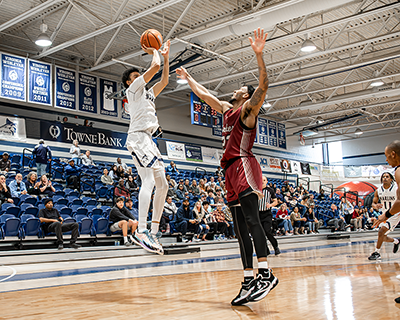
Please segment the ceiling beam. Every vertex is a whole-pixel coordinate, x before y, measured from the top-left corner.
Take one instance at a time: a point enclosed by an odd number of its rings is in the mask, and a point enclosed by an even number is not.
[[[186,7],[177,20],[174,25],[170,30],[165,39],[166,40],[170,39],[176,29],[181,23],[183,19],[189,11],[196,0],[190,0],[189,4]]]

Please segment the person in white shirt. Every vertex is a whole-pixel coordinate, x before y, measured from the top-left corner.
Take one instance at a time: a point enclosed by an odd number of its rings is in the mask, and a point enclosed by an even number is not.
[[[70,149],[70,153],[71,157],[77,165],[80,164],[80,157],[84,154],[82,154],[80,149],[78,140],[73,140],[73,144]]]
[[[117,158],[117,162],[114,164],[118,167],[120,166],[125,170],[123,171],[128,171],[129,169],[128,165],[126,163],[122,162],[121,158]]]
[[[91,165],[95,166],[95,164],[94,164],[92,156],[91,157],[90,152],[88,149],[85,154],[81,157],[82,163],[83,165],[87,165],[87,166]]]
[[[160,132],[160,129],[154,103],[155,99],[167,85],[169,81],[169,56],[170,40],[165,43],[161,53],[164,58],[164,65],[161,80],[148,90],[146,89],[146,85],[158,72],[161,64],[160,57],[157,50],[153,48],[143,48],[143,50],[149,54],[153,55],[152,62],[149,68],[142,76],[137,68],[131,68],[125,71],[122,77],[122,82],[126,89],[126,95],[128,102],[125,108],[130,117],[130,125],[126,142],[127,148],[131,154],[141,180],[142,184],[139,194],[139,220],[138,229],[135,234],[135,238],[139,244],[147,251],[163,254],[163,249],[159,241],[161,234],[159,231],[160,220],[163,212],[164,203],[168,189],[168,185],[165,176],[165,170],[163,160],[160,151],[152,138]],[[156,188],[153,204],[153,208],[151,228],[150,234],[147,229],[147,218],[154,184]]]

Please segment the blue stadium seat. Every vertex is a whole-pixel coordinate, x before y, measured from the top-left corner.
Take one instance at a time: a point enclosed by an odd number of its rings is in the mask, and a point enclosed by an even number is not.
[[[41,224],[40,219],[32,215],[28,214],[22,214],[20,218],[21,222],[21,228],[23,231],[22,237],[29,236],[38,236],[39,239],[41,236],[41,227],[40,229]]]
[[[72,209],[67,207],[64,207],[59,211],[60,215],[65,215],[72,216],[73,212],[73,210]]]
[[[62,204],[58,204],[58,203],[53,206],[53,207],[60,212],[62,209],[66,207],[66,205]]]
[[[25,212],[23,213],[27,214],[35,216],[33,217],[38,217],[39,209],[36,207],[32,207],[34,206],[26,208]]]
[[[82,207],[79,205],[71,205],[70,207],[72,210],[73,214],[75,214],[78,209]]]
[[[86,202],[86,206],[97,206],[97,200],[95,199],[91,199]]]
[[[14,154],[11,158],[11,163],[13,164],[17,164],[19,166],[21,163],[21,155],[18,154]]]
[[[21,198],[22,203],[29,203],[35,206],[37,204],[38,200],[36,197],[30,196],[26,198],[22,201],[22,200]]]
[[[108,225],[109,227],[109,221],[101,215],[96,214],[92,216],[95,232],[97,234],[109,234]]]
[[[103,215],[103,210],[99,208],[95,208],[91,210],[89,215],[91,216],[96,215]]]
[[[5,214],[4,214],[0,216],[0,228],[2,231],[2,235],[3,239],[6,237],[11,236],[9,237],[15,236],[19,236],[17,237],[21,238],[20,221],[20,219],[15,217],[16,216]]]
[[[93,220],[85,215],[79,214],[75,215],[75,217],[76,220],[79,224],[79,230],[80,234],[87,234],[91,235],[93,234],[92,232]]]
[[[5,210],[5,214],[14,215],[12,216],[19,217],[20,213],[20,208],[16,206],[11,206],[9,207]]]
[[[6,203],[8,202],[4,203],[1,205],[1,212],[5,213],[4,212],[8,209],[6,208],[12,207],[16,206],[15,205],[11,203]]]
[[[88,216],[88,212],[89,213],[87,208],[83,207],[81,207],[77,209],[75,215],[81,215]]]
[[[74,205],[78,205],[83,206],[83,201],[80,199],[78,198],[73,199],[72,202],[71,200],[69,204],[71,205],[69,206]]]

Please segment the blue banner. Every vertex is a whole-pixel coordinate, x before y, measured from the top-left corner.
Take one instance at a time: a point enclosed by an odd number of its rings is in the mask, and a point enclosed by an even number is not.
[[[97,113],[97,78],[95,77],[84,74],[79,74],[79,110],[81,111],[93,113]]]
[[[57,67],[56,66],[55,79],[55,106],[58,107],[71,109],[76,110],[76,73],[77,72]]]
[[[103,79],[100,79],[100,114],[116,117],[118,116],[117,105],[117,100],[115,99],[109,98],[109,96],[117,91],[117,84],[116,82]]]
[[[126,133],[83,126],[78,126],[74,124],[56,122],[40,121],[40,137],[47,141],[55,141],[72,144],[72,140],[78,140],[80,145],[110,148],[125,150],[125,146],[127,135]]]
[[[222,137],[222,114],[218,113],[217,114],[213,119],[212,134],[213,136],[217,136]]]
[[[268,139],[268,122],[267,120],[262,118],[258,118],[258,126],[259,144],[262,145],[267,145],[269,144]]]
[[[26,101],[26,59],[19,57],[5,54],[1,54],[1,75],[0,84],[1,82],[0,97],[4,98],[22,101]]]
[[[277,147],[277,124],[275,121],[269,120],[268,120],[269,138],[269,145],[272,146]]]
[[[278,123],[278,145],[281,149],[282,148],[286,149],[286,137],[285,124]]]
[[[198,146],[188,145],[185,144],[185,149],[186,159],[187,161],[191,161],[202,162],[203,160],[202,158],[201,147]]]
[[[51,87],[52,83],[51,80],[52,74],[51,70],[52,68],[51,64],[44,63],[32,60],[28,60],[28,102],[36,103],[51,106],[52,104],[52,92]]]

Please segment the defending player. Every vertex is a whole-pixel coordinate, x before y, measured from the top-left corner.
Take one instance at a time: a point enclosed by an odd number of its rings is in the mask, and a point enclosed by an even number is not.
[[[388,172],[382,173],[381,180],[382,185],[375,192],[372,207],[377,210],[381,210],[385,211],[391,208],[393,204],[396,199],[397,190],[397,186],[394,182],[394,177]],[[399,240],[395,238],[388,237],[387,234],[395,229],[400,220],[400,213],[397,213],[386,221],[387,222],[381,224],[378,235],[378,239],[375,251],[369,256],[368,260],[377,260],[381,259],[380,250],[383,242],[394,242],[393,252],[396,253],[399,247]]]
[[[163,254],[163,249],[159,241],[161,234],[159,231],[159,224],[162,214],[165,200],[168,189],[162,156],[155,143],[153,142],[152,137],[160,131],[154,103],[155,99],[167,85],[169,81],[169,55],[170,41],[168,40],[165,44],[161,53],[164,58],[164,65],[161,80],[148,90],[145,86],[159,70],[161,64],[160,57],[156,49],[152,48],[143,48],[147,53],[153,55],[152,62],[149,69],[141,76],[138,69],[132,68],[125,71],[122,77],[122,82],[127,89],[126,94],[128,102],[126,110],[130,115],[130,123],[126,145],[129,151],[132,155],[133,161],[138,171],[142,184],[139,194],[138,221],[138,229],[133,238],[135,243],[140,245],[147,251]],[[146,227],[146,222],[154,185],[156,186],[156,190],[154,200],[154,208],[152,217],[151,232],[149,233]]]
[[[252,48],[256,55],[259,71],[259,84],[255,91],[252,86],[244,86],[234,92],[232,98],[229,102],[221,101],[209,93],[207,89],[195,81],[184,68],[177,69],[178,78],[187,80],[194,93],[203,100],[215,110],[223,114],[223,145],[224,153],[221,164],[225,171],[228,204],[233,215],[235,232],[238,238],[244,273],[244,279],[240,293],[232,300],[231,305],[241,305],[251,301],[257,301],[263,298],[278,284],[278,280],[268,267],[266,237],[259,218],[258,200],[262,195],[262,174],[261,169],[251,150],[255,140],[258,113],[264,101],[268,87],[268,79],[265,65],[262,54],[267,35],[259,28],[253,32],[256,39],[249,38]],[[258,260],[258,275],[254,280],[253,267],[253,245],[249,233],[250,232],[252,236]]]

